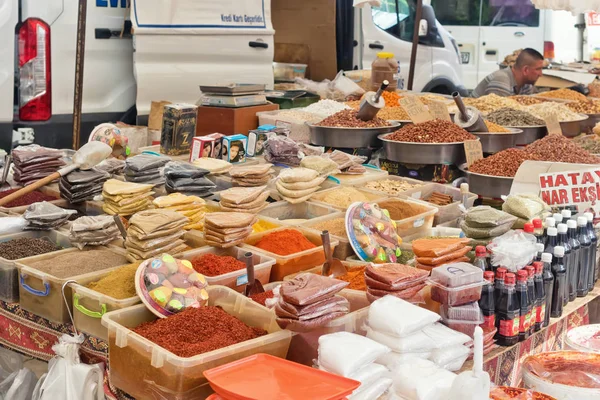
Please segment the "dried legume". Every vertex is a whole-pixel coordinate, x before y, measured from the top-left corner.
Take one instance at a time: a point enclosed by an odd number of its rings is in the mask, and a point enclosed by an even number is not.
[[[368,182],[365,186],[368,189],[387,193],[394,196],[404,192],[408,190],[422,186],[421,184],[413,184],[407,181],[400,180],[386,179],[381,180]]]
[[[545,125],[545,121],[527,112],[510,108],[502,108],[487,115],[486,119],[494,123],[504,126],[514,127],[535,126],[540,126]]]
[[[600,101],[595,100],[591,101],[579,102],[572,103],[568,103],[567,106],[573,111],[577,113],[592,114],[600,114]]]
[[[0,243],[0,257],[9,260],[15,260],[47,253],[54,251],[60,250],[60,247],[48,240],[40,238],[19,238]]]
[[[358,118],[357,115],[358,111],[352,110],[343,110],[323,120],[317,124],[318,126],[331,127],[363,128],[381,127],[390,126],[388,122],[378,116],[369,121],[364,121]]]
[[[522,106],[516,101],[512,99],[506,97],[502,97],[494,94],[490,94],[476,98],[468,98],[462,99],[466,105],[474,107],[480,111],[485,114],[492,112],[501,108],[507,108],[520,109]],[[456,105],[451,109],[456,112]]]
[[[466,140],[477,140],[477,137],[469,133],[451,122],[438,119],[422,123],[406,125],[399,130],[387,136],[386,139],[396,141],[420,143],[449,143],[462,142]]]
[[[490,133],[507,133],[510,131],[509,130],[500,125],[490,121],[486,120],[484,121]]]
[[[38,191],[34,191],[24,195],[19,198],[9,202],[2,207],[10,208],[29,205],[37,202],[48,201],[53,201],[58,199],[56,197],[45,194]],[[5,197],[19,190],[19,188],[0,192],[0,199]]]
[[[523,162],[527,160],[541,160],[541,158],[536,155],[521,149],[511,148],[497,153],[491,156],[474,162],[469,168],[469,172],[495,176],[514,177],[518,169]]]
[[[596,164],[600,163],[600,158],[592,155],[579,146],[573,141],[561,135],[549,135],[532,143],[526,147],[527,151],[538,156],[544,161],[572,163],[589,164]]]
[[[554,90],[538,93],[536,96],[548,98],[551,98],[567,100],[583,101],[584,102],[588,100],[586,96],[576,91],[565,88]]]
[[[543,102],[547,100],[541,99],[539,99],[532,96],[518,95],[515,96],[509,96],[509,98],[518,102],[519,104],[527,106],[528,105],[538,104]]]

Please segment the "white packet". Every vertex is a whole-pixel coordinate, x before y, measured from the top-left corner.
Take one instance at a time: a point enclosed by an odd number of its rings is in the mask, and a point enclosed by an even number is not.
[[[429,359],[442,368],[452,371],[459,371],[471,352],[470,348],[461,344],[434,350]]]
[[[400,338],[376,331],[368,327],[367,330],[367,337],[390,348],[393,351],[402,353],[409,352],[425,352],[443,348],[450,346],[461,345],[472,340],[469,336],[451,329],[439,323],[427,326],[420,331],[414,333],[408,336]]]
[[[346,377],[357,372],[364,366],[373,362],[382,355],[388,353],[390,349],[368,338],[355,334],[347,332],[339,332],[331,334],[324,335],[319,338],[318,359],[318,364],[328,371]]]
[[[394,296],[388,295],[372,303],[369,309],[368,320],[368,326],[375,330],[392,336],[401,337],[407,336],[422,329],[428,325],[435,323],[440,319],[439,315],[433,312],[417,306]]]
[[[386,392],[390,387],[393,383],[393,380],[389,378],[382,378],[367,386],[362,385],[349,396],[348,395],[348,400],[376,400]]]
[[[427,360],[414,360],[412,363],[400,365],[394,372],[393,381],[394,379],[393,389],[397,395],[408,400],[437,400],[446,398],[446,394],[450,389],[457,375],[438,367],[435,363]]]
[[[404,364],[413,362],[415,360],[427,360],[431,356],[431,352],[409,353],[398,353],[393,351],[377,358],[376,363],[384,366],[388,369],[393,373],[398,366]]]

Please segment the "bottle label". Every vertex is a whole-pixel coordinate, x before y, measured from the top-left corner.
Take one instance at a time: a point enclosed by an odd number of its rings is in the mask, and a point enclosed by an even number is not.
[[[539,306],[536,307],[536,323],[543,323],[545,318],[545,311],[546,307],[544,303],[543,305]]]
[[[525,333],[529,330],[530,326],[530,320],[529,313],[520,316],[519,321],[519,332],[521,333]]]
[[[495,325],[495,315],[485,316],[484,314],[484,322],[480,325],[482,328],[483,329],[487,328],[492,329],[494,329]]]
[[[519,335],[520,322],[520,318],[518,317],[513,319],[507,320],[499,320],[499,335],[506,337],[511,337]]]
[[[536,317],[535,312],[536,314],[536,309],[535,307],[528,313],[529,325],[530,328],[534,326],[536,321]]]

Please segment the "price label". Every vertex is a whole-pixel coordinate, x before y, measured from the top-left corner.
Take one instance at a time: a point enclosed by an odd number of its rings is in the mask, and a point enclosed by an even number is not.
[[[471,166],[474,162],[478,160],[483,159],[483,154],[481,142],[478,140],[470,140],[464,142],[464,146],[466,157],[467,163],[467,167]]]
[[[554,114],[550,114],[545,120],[549,135],[562,135],[562,130],[560,124],[556,115]]]
[[[434,118],[442,120],[451,121],[451,118],[449,113],[448,108],[443,102],[436,101],[432,101],[429,105],[429,111],[432,115]]]
[[[421,123],[432,120],[434,119],[423,103],[415,96],[408,95],[400,99],[400,104],[404,109],[415,124]]]

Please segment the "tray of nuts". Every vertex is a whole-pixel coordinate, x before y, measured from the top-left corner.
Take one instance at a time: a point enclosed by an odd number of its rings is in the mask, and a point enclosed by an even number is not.
[[[392,132],[398,129],[401,125],[396,122],[389,122],[389,126],[363,128],[333,127],[319,126],[310,123],[306,123],[310,130],[310,143],[316,145],[321,146],[343,148],[354,148],[377,147],[381,147],[381,143],[378,139],[379,135]]]
[[[487,132],[470,132],[479,138],[482,145],[482,149],[484,153],[496,153],[505,149],[515,147],[519,137],[523,132],[521,129],[507,128],[510,131],[505,133]]]

